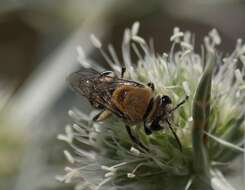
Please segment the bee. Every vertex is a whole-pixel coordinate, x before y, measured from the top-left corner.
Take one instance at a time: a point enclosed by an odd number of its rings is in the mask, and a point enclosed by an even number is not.
[[[83,69],[73,73],[68,76],[68,80],[72,88],[80,95],[86,97],[92,106],[97,109],[101,110],[98,114],[94,116],[93,121],[102,121],[113,114],[120,118],[125,123],[125,127],[129,136],[133,142],[147,151],[149,149],[144,145],[140,141],[132,132],[130,126],[141,123],[143,123],[145,134],[150,135],[152,132],[162,130],[167,125],[172,132],[178,144],[180,150],[182,151],[182,146],[180,140],[171,126],[171,121],[173,118],[173,112],[185,102],[188,98],[188,96],[182,101],[174,107],[171,98],[166,95],[159,96],[154,95],[154,84],[150,82],[146,85],[140,83],[132,80],[124,79],[125,68],[123,66],[121,73],[121,77],[117,77],[112,71],[99,72],[93,69]]]

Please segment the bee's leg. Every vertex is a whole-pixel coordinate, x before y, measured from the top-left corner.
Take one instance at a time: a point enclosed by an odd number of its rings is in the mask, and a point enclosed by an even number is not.
[[[156,121],[153,121],[149,128],[149,129],[151,132],[154,131],[158,131],[163,129],[159,123],[159,120],[154,120]],[[167,120],[166,121],[167,123],[169,128],[173,134],[176,140],[180,150],[182,153],[182,146],[180,141],[177,135],[172,127],[170,122]]]
[[[148,128],[153,132],[154,131],[158,131],[164,129],[160,126],[159,121],[159,119],[155,119],[157,120],[154,120]]]
[[[147,86],[151,88],[154,93],[155,88],[154,83],[150,82],[146,84],[148,85]]]
[[[177,135],[172,127],[171,128],[171,123],[167,120],[166,120],[168,124],[169,129],[170,129],[174,136],[179,146],[180,151],[182,152],[182,145]]]
[[[94,116],[92,120],[97,122],[102,121],[109,117],[112,113],[108,110],[104,110],[100,112]]]
[[[152,134],[152,130],[148,127],[146,123],[144,121],[144,130],[146,134],[147,135],[148,135]]]
[[[123,78],[126,71],[126,67],[124,66],[122,66],[121,71],[121,78]]]
[[[134,143],[138,145],[142,148],[147,151],[149,151],[149,149],[142,144],[132,133],[132,132],[129,126],[127,125],[125,125],[127,132],[129,136]]]

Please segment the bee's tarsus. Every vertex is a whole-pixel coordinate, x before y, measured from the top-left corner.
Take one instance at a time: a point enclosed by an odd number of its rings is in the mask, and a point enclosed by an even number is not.
[[[95,115],[92,119],[93,121],[97,122],[105,120],[107,117],[111,115],[111,112],[105,109],[101,111]]]
[[[92,121],[95,121],[95,123],[101,114],[101,112],[99,112],[99,113],[95,115],[92,119]]]
[[[125,127],[129,136],[134,143],[140,146],[140,147],[148,152],[150,150],[144,145],[133,135],[131,130],[129,126],[127,125],[125,125]]]
[[[146,125],[144,122],[144,130],[146,135],[148,135],[152,134],[152,130],[147,126]]]
[[[178,144],[180,151],[183,152],[182,145],[180,141],[180,140],[172,127],[170,122],[167,120],[166,120],[168,124],[168,126],[175,138]]]

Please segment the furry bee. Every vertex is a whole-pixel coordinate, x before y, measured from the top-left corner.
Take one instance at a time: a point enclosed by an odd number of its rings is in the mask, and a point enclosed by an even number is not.
[[[73,73],[68,76],[68,80],[72,88],[78,93],[87,98],[90,103],[94,108],[102,110],[92,119],[95,121],[102,121],[112,114],[113,114],[122,119],[125,124],[126,129],[132,141],[147,151],[149,149],[139,141],[133,134],[129,125],[137,124],[142,122],[144,125],[144,130],[147,135],[149,135],[154,131],[162,130],[167,125],[172,132],[179,146],[180,150],[182,150],[181,142],[172,127],[170,122],[173,118],[173,112],[186,101],[188,97],[174,107],[172,105],[172,101],[170,97],[166,95],[160,96],[154,96],[154,84],[149,82],[146,86],[138,82],[124,79],[125,68],[122,68],[121,77],[118,77],[111,71],[98,72],[93,69],[83,69]]]

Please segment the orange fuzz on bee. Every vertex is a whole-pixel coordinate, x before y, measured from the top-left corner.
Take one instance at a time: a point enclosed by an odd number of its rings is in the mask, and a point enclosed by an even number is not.
[[[116,88],[112,95],[112,99],[111,100],[114,105],[123,113],[127,113],[128,116],[132,122],[138,122],[143,121],[143,118],[145,113],[147,109],[147,105],[149,105],[150,101],[153,96],[152,90],[150,88],[146,87],[145,88],[132,86],[125,86],[123,85],[117,88]]]

